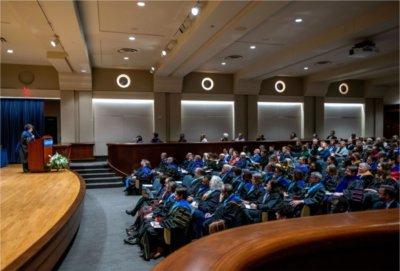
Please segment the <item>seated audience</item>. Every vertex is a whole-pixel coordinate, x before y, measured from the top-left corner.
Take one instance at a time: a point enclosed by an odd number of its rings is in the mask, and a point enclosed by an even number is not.
[[[163,143],[161,139],[159,139],[159,136],[157,132],[154,132],[153,134],[153,138],[151,139],[151,143]]]
[[[135,139],[135,143],[143,143],[143,139],[141,135],[137,135]]]
[[[229,141],[229,134],[227,133],[223,133],[223,135],[220,141]]]
[[[178,142],[182,142],[183,143],[187,142],[186,137],[185,139],[185,134],[181,133],[179,138]]]
[[[256,139],[256,141],[265,141],[266,140],[264,136],[264,134],[260,134]]]
[[[136,217],[132,226],[126,229],[128,236],[124,241],[128,244],[137,244],[141,247],[144,259],[157,258],[167,250],[163,237],[165,229],[171,232],[175,245],[170,245],[168,250],[173,250],[190,241],[219,230],[263,221],[287,219],[307,215],[314,215],[375,209],[399,208],[399,173],[400,153],[398,138],[388,141],[381,138],[358,138],[354,135],[348,140],[342,140],[338,143],[333,130],[328,137],[329,142],[320,141],[316,135],[311,144],[299,142],[285,146],[261,145],[251,149],[245,146],[240,154],[233,148],[224,148],[220,154],[206,152],[202,154],[188,153],[182,162],[162,152],[160,164],[155,170],[151,170],[148,160],[142,159],[140,167],[124,180],[125,188],[134,187],[142,194],[132,210],[127,210],[126,213]],[[152,186],[141,186],[142,182],[152,182]],[[174,180],[179,181],[185,188],[179,187]],[[228,135],[224,135],[221,141],[227,141]]]
[[[242,133],[238,133],[238,135],[236,139],[235,137],[235,141],[245,141],[245,138],[243,134]]]
[[[205,134],[202,134],[200,137],[200,142],[203,143],[207,143],[208,141]]]

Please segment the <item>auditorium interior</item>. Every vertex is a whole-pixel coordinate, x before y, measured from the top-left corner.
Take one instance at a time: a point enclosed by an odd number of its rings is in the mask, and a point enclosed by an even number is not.
[[[164,271],[319,270],[400,270],[399,247],[400,234],[399,205],[400,184],[399,1],[293,1],[185,0],[177,1],[47,0],[23,1],[1,0],[1,53],[0,262],[0,270],[47,270],[76,271],[107,270]]]

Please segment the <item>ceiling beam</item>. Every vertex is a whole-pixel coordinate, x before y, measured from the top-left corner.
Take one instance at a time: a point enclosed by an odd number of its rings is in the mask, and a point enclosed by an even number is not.
[[[332,82],[341,80],[352,79],[364,79],[373,76],[373,74],[392,73],[396,70],[398,70],[399,60],[399,50],[394,52],[372,58],[369,58],[340,67],[330,69],[316,73],[307,76],[307,80],[310,82],[318,82],[325,81]]]
[[[247,2],[243,1],[232,2],[226,1],[220,1],[216,2],[210,1],[207,6],[206,14],[202,14],[201,18],[191,26],[192,29],[186,35],[182,36],[182,40],[178,40],[178,46],[172,51],[171,56],[167,57],[160,65],[156,74],[168,76],[171,75],[182,77],[199,67],[215,55],[242,37],[275,13],[289,4],[291,2],[285,1],[268,2],[258,1]]]
[[[280,70],[284,68],[301,62],[319,55],[324,52],[328,52],[340,47],[352,45],[357,38],[363,37],[366,30],[375,33],[379,33],[397,26],[398,28],[398,6],[397,2],[383,2],[381,5],[371,11],[366,12],[357,17],[325,30],[306,40],[288,47],[272,56],[268,55],[257,59],[254,63],[251,63],[237,73],[237,78],[247,78],[264,79],[275,75],[274,71]]]

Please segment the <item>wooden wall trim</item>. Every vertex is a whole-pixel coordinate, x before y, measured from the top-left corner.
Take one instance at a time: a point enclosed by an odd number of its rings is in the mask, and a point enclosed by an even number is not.
[[[286,264],[291,261],[304,262],[304,257],[298,256],[304,254],[309,256],[321,249],[329,248],[334,251],[339,253],[345,244],[356,246],[360,245],[360,250],[366,248],[359,244],[363,242],[372,242],[370,248],[363,251],[364,259],[353,260],[360,266],[369,266],[371,261],[365,261],[365,256],[375,260],[374,254],[379,254],[378,250],[388,255],[386,260],[395,266],[398,258],[399,214],[398,209],[383,210],[347,213],[299,218],[261,223],[245,226],[223,231],[198,240],[187,245],[173,253],[154,267],[153,271],[170,270],[188,271],[193,270],[228,270],[232,271],[247,270],[265,270],[270,267],[274,267],[267,270],[279,270],[280,264]],[[378,240],[393,240],[392,243],[397,243],[397,250],[390,245],[375,244],[380,247],[375,247],[373,242],[381,242]],[[328,268],[335,263],[321,260],[321,264]],[[337,257],[337,261],[346,269],[347,263]],[[332,259],[332,255],[326,255],[326,259]],[[310,262],[319,259],[309,258]],[[324,269],[319,265],[319,270]]]

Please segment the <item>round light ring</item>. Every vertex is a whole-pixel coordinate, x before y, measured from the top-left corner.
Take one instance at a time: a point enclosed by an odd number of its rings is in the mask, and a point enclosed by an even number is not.
[[[121,88],[126,88],[130,86],[131,82],[131,80],[129,76],[125,74],[121,74],[117,77],[116,81],[117,85]]]
[[[276,91],[279,93],[283,93],[285,91],[286,87],[286,85],[284,81],[279,80],[277,81],[276,81],[274,86]]]
[[[207,91],[208,91],[212,90],[214,86],[214,82],[211,78],[207,77],[203,78],[203,79],[201,83],[203,89]],[[208,83],[208,87],[207,85]]]
[[[339,92],[343,95],[346,95],[348,93],[349,89],[349,87],[347,83],[341,83],[338,88]]]

